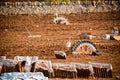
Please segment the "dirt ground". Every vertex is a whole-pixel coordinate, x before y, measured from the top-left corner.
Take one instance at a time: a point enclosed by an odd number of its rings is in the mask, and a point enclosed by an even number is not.
[[[78,14],[60,15],[66,17],[70,23],[70,25],[63,25],[53,24],[52,22],[54,15],[50,14],[44,15],[22,15],[0,16],[0,55],[4,55],[8,58],[14,58],[14,56],[22,55],[23,56],[38,56],[40,60],[41,59],[45,59],[50,60],[53,62],[51,63],[58,62],[62,63],[77,62],[83,63],[94,62],[108,63],[112,64],[113,68],[113,78],[109,79],[101,78],[97,78],[100,80],[114,80],[116,76],[120,75],[120,41],[114,40],[102,40],[102,35],[106,33],[110,33],[111,29],[111,27],[116,27],[120,28],[120,13],[116,12],[111,12],[113,13],[92,13],[82,14]],[[94,35],[98,36],[94,38],[91,41],[96,45],[99,50],[101,54],[101,55],[98,56],[84,55],[73,56],[71,51],[67,48],[66,47],[66,42],[70,40],[73,45],[76,41],[81,40],[79,35],[83,32],[89,32],[93,35]],[[66,60],[56,59],[54,54],[54,50],[63,50],[65,51],[67,55],[67,59]],[[41,35],[41,37],[32,38],[28,37],[29,35],[26,30],[25,28],[26,26],[29,31],[30,29],[31,34],[36,35]],[[80,80],[79,79],[53,78],[49,80]],[[91,79],[90,79],[88,80],[93,80]]]

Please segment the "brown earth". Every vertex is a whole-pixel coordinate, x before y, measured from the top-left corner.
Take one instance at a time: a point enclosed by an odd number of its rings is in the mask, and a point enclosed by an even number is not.
[[[104,80],[114,80],[115,78],[115,76],[120,75],[120,41],[112,40],[102,40],[101,37],[104,33],[108,33],[111,31],[111,27],[116,27],[120,28],[120,13],[116,12],[112,13],[95,13],[81,14],[77,14],[61,15],[64,16],[68,19],[71,24],[69,25],[61,25],[53,24],[52,22],[54,15],[50,14],[44,15],[22,15],[0,16],[0,55],[4,55],[8,57],[6,58],[12,58],[15,56],[21,55],[24,56],[31,56],[35,55],[39,57],[39,59],[48,59],[54,62],[66,63],[73,62],[88,63],[89,61],[94,62],[108,63],[112,64],[113,68],[113,75],[114,77],[110,79],[108,77],[107,79],[103,78],[99,78],[97,79]],[[77,40],[81,40],[79,37],[79,35],[83,32],[90,32],[92,35],[96,35],[97,37],[91,40],[91,41],[95,43],[101,54],[102,55],[97,56],[83,55],[73,56],[70,51],[70,50],[66,48],[66,42],[70,39],[73,45]],[[65,60],[56,59],[54,54],[53,51],[56,50],[63,50],[65,51],[67,55],[67,59]],[[26,27],[30,30],[31,34],[36,35],[41,35],[41,37],[37,38],[32,38],[28,37],[29,35],[26,30],[25,27]],[[62,78],[52,78],[54,79],[49,79],[52,80],[62,80]],[[68,80],[74,80],[72,79],[65,79]],[[80,80],[78,79],[73,79],[76,80]]]

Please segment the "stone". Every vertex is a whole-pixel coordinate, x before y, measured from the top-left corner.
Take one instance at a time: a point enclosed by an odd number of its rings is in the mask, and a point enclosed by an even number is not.
[[[117,1],[107,2],[109,1],[94,1],[94,0],[91,2],[92,1],[87,1],[87,3],[82,1],[72,2],[67,2],[69,3],[63,2],[59,2],[61,3],[55,2],[57,3],[52,2],[48,3],[50,2],[36,2],[38,1],[34,2],[13,2],[15,3],[9,2],[4,2],[6,3],[2,2],[0,4],[0,15],[6,15],[10,14],[8,15],[15,14],[46,14],[50,13],[48,14],[53,14],[57,12],[57,13],[62,14],[78,13],[82,13],[95,12],[105,12],[112,11],[110,12],[115,11],[120,11],[119,4]],[[16,10],[12,10],[13,7]],[[110,4],[107,4],[108,3]]]

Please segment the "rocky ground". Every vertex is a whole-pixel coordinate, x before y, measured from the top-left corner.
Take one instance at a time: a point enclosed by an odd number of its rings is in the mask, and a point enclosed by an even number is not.
[[[106,79],[102,78],[99,80],[114,80],[115,78],[115,76],[120,75],[120,41],[112,40],[102,40],[102,35],[111,31],[111,27],[120,27],[120,13],[112,12],[114,13],[92,13],[82,14],[78,14],[60,15],[66,17],[70,23],[70,25],[63,25],[53,24],[52,22],[54,15],[50,14],[44,15],[19,15],[13,16],[15,15],[7,16],[0,16],[0,55],[4,55],[8,57],[6,58],[12,58],[15,56],[21,55],[24,56],[31,56],[35,55],[39,57],[39,59],[48,59],[52,61],[53,62],[59,62],[64,63],[75,62],[88,63],[89,61],[93,62],[97,62],[108,63],[112,64],[113,68],[113,75],[114,77],[110,79]],[[97,56],[83,55],[73,56],[68,48],[66,48],[66,42],[70,40],[72,43],[73,45],[77,40],[81,40],[79,35],[83,32],[88,32],[92,34],[98,36],[90,40],[96,45],[99,50],[101,54],[102,55]],[[63,50],[65,51],[67,55],[67,59],[65,60],[56,59],[53,51],[55,50]],[[31,34],[36,35],[41,35],[41,37],[32,38],[28,37],[29,35],[26,30],[25,27],[30,30]],[[64,80],[60,78],[52,78],[54,79],[49,79],[52,80]],[[72,79],[64,79],[67,80],[74,80]],[[73,79],[76,80],[80,80],[78,79]]]

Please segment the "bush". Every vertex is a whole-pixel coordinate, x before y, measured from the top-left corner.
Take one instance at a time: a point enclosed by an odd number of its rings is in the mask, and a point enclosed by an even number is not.
[[[50,2],[73,2],[77,0],[38,0],[36,1],[43,2],[41,1]]]

